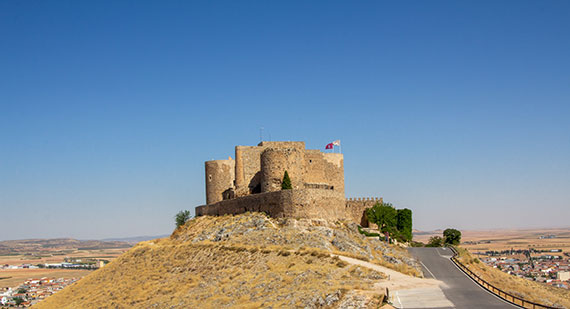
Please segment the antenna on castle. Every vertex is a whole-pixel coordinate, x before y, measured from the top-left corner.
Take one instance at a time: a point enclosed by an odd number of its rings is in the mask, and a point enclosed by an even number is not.
[[[264,141],[263,140],[263,129],[265,128],[261,127],[260,128],[260,142]]]

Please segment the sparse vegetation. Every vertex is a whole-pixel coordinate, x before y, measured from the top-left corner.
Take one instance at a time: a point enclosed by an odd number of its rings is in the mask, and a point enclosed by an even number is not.
[[[432,238],[431,236],[426,247],[442,247],[443,245],[443,238],[439,236],[433,236]]]
[[[416,277],[422,277],[422,273],[419,270],[408,265],[403,263],[397,264],[392,264],[384,260],[373,260],[372,263],[392,269],[402,273],[408,275]]]
[[[24,299],[20,297],[16,297],[12,299],[14,300],[16,306],[20,306],[24,301]]]
[[[246,305],[256,307],[291,307],[320,306],[333,307],[350,300],[355,294],[366,298],[372,307],[377,307],[376,301],[381,298],[373,288],[373,283],[386,276],[370,269],[349,264],[332,255],[338,254],[374,263],[407,273],[419,275],[404,249],[384,244],[376,239],[370,239],[360,235],[356,224],[334,223],[311,220],[273,219],[258,213],[248,213],[243,215],[214,217],[204,216],[195,218],[177,230],[168,238],[141,243],[107,266],[42,302],[39,308],[63,308],[91,306],[96,307],[115,307],[119,306],[140,307],[168,307],[172,305],[183,307],[242,307]]]
[[[410,243],[410,247],[422,247],[426,246],[423,242],[415,241],[411,241]]]
[[[378,233],[371,233],[365,230],[363,230],[359,225],[358,230],[359,232],[364,235],[368,237],[378,237],[381,235]]]
[[[190,211],[188,210],[183,210],[179,212],[178,212],[175,217],[176,228],[178,228],[184,225],[190,218]]]

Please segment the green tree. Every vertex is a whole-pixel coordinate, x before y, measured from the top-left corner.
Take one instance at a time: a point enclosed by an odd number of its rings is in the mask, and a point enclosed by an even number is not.
[[[379,229],[382,233],[388,232],[391,234],[395,234],[397,231],[396,223],[397,225],[397,212],[395,208],[389,203],[377,203],[371,208],[367,209],[366,213],[369,221],[374,223],[378,225]]]
[[[426,247],[441,247],[443,244],[443,238],[439,236],[433,236],[432,238],[431,236]]]
[[[459,245],[459,244],[461,240],[461,232],[458,230],[450,228],[444,230],[443,235],[444,239],[444,243],[447,245]]]
[[[188,210],[185,210],[178,212],[175,217],[176,227],[179,228],[179,227],[184,225],[190,218],[190,211]]]
[[[402,209],[398,209],[397,212],[397,224],[396,226],[403,241],[408,242],[412,240],[412,211],[409,209],[406,208]]]
[[[291,179],[290,178],[287,171],[286,172],[285,170],[284,175],[282,182],[282,187],[281,185],[282,190],[288,190],[292,189]]]
[[[27,293],[27,290],[24,288],[19,288],[17,291],[18,294],[23,294]]]

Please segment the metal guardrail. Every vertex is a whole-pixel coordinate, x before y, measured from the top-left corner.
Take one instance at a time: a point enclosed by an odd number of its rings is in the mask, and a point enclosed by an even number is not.
[[[488,291],[499,297],[504,300],[514,305],[518,306],[522,308],[539,308],[556,309],[560,308],[540,304],[530,301],[524,299],[511,294],[504,291],[487,282],[472,271],[459,261],[456,257],[458,253],[452,245],[450,248],[454,252],[454,256],[450,259],[455,265],[475,282]]]

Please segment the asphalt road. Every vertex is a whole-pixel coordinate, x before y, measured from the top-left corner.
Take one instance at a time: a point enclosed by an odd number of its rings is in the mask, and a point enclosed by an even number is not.
[[[455,308],[519,308],[502,300],[486,291],[470,279],[451,262],[450,258],[453,254],[451,250],[446,248],[409,248],[410,253],[420,261],[426,278],[434,278],[445,283],[441,288],[446,298],[453,304]]]

